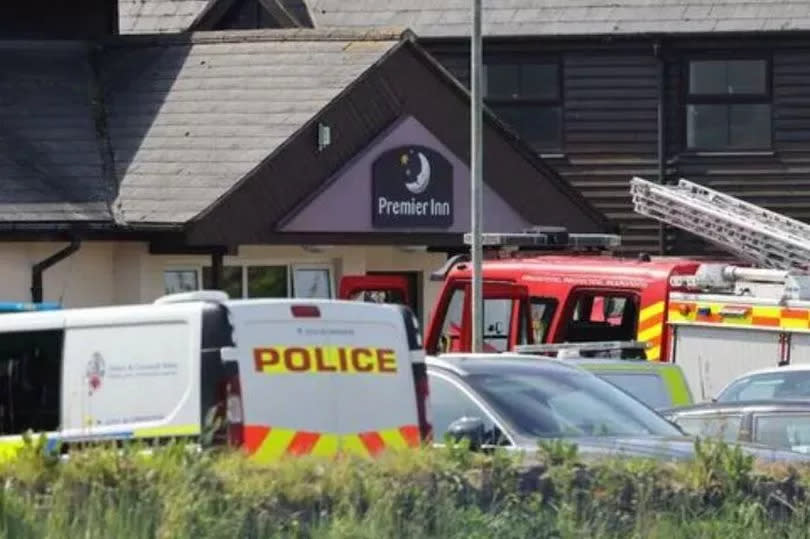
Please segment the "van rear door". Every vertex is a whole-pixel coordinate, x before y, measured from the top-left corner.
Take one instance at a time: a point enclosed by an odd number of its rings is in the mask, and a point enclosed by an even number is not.
[[[415,387],[408,340],[400,307],[359,302],[327,301],[243,300],[229,302],[236,334],[243,404],[245,447],[257,460],[267,461],[287,455],[312,454],[326,456],[344,452],[373,455],[387,448],[403,448],[420,443]]]

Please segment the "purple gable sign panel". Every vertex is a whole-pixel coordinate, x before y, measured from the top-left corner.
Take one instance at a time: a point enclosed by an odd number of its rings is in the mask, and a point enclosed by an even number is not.
[[[397,147],[383,152],[372,164],[372,224],[376,227],[385,227],[408,228],[415,227],[448,228],[453,225],[453,168],[449,161],[439,153],[427,147],[415,145]]]

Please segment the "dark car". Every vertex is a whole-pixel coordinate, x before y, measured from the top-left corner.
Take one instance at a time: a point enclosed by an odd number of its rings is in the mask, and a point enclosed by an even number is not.
[[[576,443],[581,453],[587,455],[618,455],[678,459],[689,459],[694,457],[694,439],[638,400],[613,385],[582,369],[562,361],[507,353],[503,354],[453,354],[427,358],[430,393],[431,418],[435,440],[440,444],[448,434],[453,439],[468,438],[473,446],[496,446],[517,450],[536,450],[540,439],[567,439]],[[810,458],[797,453],[743,444],[746,451],[766,460],[796,460],[810,462]]]
[[[708,403],[686,407],[675,408],[661,412],[668,418],[689,434],[698,436],[720,438],[730,442],[751,442],[771,447],[805,453],[810,453],[810,401],[790,401],[758,400],[723,403]]]

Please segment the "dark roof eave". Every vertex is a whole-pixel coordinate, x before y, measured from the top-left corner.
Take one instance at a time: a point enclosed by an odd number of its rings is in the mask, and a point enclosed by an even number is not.
[[[725,38],[748,37],[752,36],[769,38],[792,37],[810,37],[810,28],[805,29],[763,30],[732,30],[681,32],[661,32],[597,33],[546,34],[538,33],[498,35],[483,35],[483,41],[524,41],[528,39],[555,41],[598,41],[602,42],[615,40],[630,41],[642,39],[649,40],[705,38]],[[434,43],[468,41],[471,37],[467,34],[441,36],[419,35],[418,40],[422,42],[429,42]]]

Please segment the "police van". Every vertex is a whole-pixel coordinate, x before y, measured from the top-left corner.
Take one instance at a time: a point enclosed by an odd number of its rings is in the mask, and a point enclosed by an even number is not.
[[[431,435],[427,415],[428,385],[417,319],[407,307],[331,300],[230,299],[223,292],[207,291],[165,296],[153,304],[57,310],[0,316],[0,457],[8,457],[24,444],[24,432],[44,433],[49,447],[65,451],[75,444],[99,441],[187,439],[195,443],[226,444],[243,447],[253,458],[266,461],[286,455],[355,453],[374,455],[386,449],[415,447]]]

